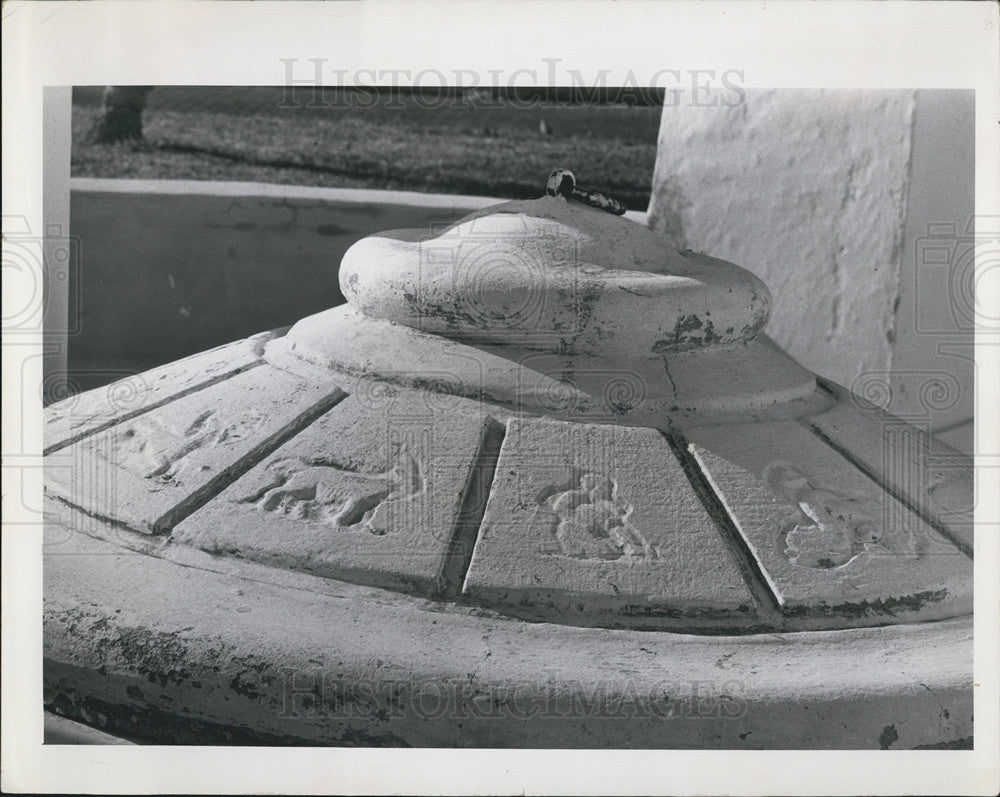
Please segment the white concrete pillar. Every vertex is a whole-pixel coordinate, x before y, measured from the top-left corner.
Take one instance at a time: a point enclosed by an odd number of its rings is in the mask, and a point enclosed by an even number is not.
[[[649,226],[674,236],[678,244],[738,263],[764,279],[776,300],[768,334],[805,366],[855,390],[892,411],[936,429],[960,427],[973,413],[973,375],[971,359],[972,327],[960,311],[972,279],[959,273],[962,241],[973,215],[973,98],[971,92],[899,90],[750,90],[740,105],[664,107],[649,216]],[[944,262],[927,264],[928,237],[937,231],[946,240],[933,255]],[[971,433],[952,442],[968,449],[971,442]]]

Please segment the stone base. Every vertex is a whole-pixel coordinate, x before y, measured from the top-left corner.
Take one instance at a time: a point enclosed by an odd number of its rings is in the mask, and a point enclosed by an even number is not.
[[[898,748],[966,744],[972,733],[972,494],[969,462],[917,429],[808,374],[770,348],[775,401],[722,424],[705,407],[669,431],[642,405],[614,413],[607,391],[582,390],[578,372],[554,379],[511,357],[337,310],[304,321],[290,331],[235,345],[145,376],[150,389],[125,406],[116,387],[52,405],[47,439],[44,646],[46,705],[54,712],[135,739],[161,743],[296,744],[390,746],[733,748]],[[751,384],[721,366],[706,373],[692,367],[685,388]],[[553,412],[540,403],[546,384],[589,401]],[[808,387],[804,397],[781,401],[780,390]]]
[[[670,431],[703,424],[792,418],[831,407],[830,395],[816,387],[815,377],[761,336],[752,342],[661,357],[635,359],[564,356],[513,346],[460,343],[406,326],[366,317],[347,305],[305,318],[267,348],[268,361],[283,368],[296,369],[311,365],[323,370],[471,398],[502,405],[512,409],[575,421],[644,426]]]
[[[62,714],[100,724],[103,730],[161,744],[225,744],[531,748],[896,749],[967,744],[972,734],[972,617],[934,623],[788,635],[706,636],[589,629],[513,620],[488,612],[302,575],[242,567],[236,576],[224,559],[206,556],[181,562],[137,554],[72,531],[47,548],[44,578],[49,587],[45,603],[45,700]]]

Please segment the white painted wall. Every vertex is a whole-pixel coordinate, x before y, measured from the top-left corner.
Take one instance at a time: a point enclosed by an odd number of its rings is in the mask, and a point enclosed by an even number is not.
[[[806,367],[849,387],[904,417],[951,433],[950,443],[970,447],[974,380],[971,359],[972,330],[953,310],[962,293],[957,267],[950,262],[926,266],[928,225],[957,230],[946,243],[954,247],[973,216],[973,101],[971,91],[769,90],[747,92],[745,103],[732,107],[667,106],[663,112],[649,216],[650,226],[673,236],[678,244],[741,264],[765,280],[774,295],[775,309],[767,332]]]

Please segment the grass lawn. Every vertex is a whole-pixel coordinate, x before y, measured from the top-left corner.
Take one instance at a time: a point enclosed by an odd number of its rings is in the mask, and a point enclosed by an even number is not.
[[[281,87],[157,87],[150,95],[144,118],[145,141],[137,144],[94,145],[86,137],[100,111],[100,88],[87,87],[74,90],[72,176],[252,181],[336,187],[358,187],[524,198],[541,196],[548,173],[558,167],[572,168],[581,184],[620,198],[631,210],[647,209],[661,108],[654,105],[592,105],[505,101],[462,96],[430,98],[410,96],[332,95],[317,98],[310,89],[291,98],[299,107],[281,107],[290,101]]]

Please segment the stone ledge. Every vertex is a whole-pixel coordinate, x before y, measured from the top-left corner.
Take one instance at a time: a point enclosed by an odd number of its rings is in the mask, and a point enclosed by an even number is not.
[[[455,194],[440,194],[406,191],[351,188],[334,188],[237,181],[164,180],[75,177],[70,180],[71,191],[95,193],[148,194],[192,196],[245,197],[312,200],[332,203],[416,206],[430,208],[458,208],[467,213],[506,201],[500,198]],[[626,211],[625,217],[645,225],[647,213],[639,211]]]
[[[239,744],[238,730],[250,728],[268,743],[445,747],[807,749],[900,749],[958,741],[972,735],[972,617],[933,623],[795,635],[809,644],[793,645],[782,635],[719,637],[587,629],[514,621],[489,615],[435,611],[426,601],[397,595],[391,602],[358,599],[363,589],[340,584],[335,594],[271,585],[128,552],[73,532],[44,558],[46,583],[59,585],[46,598],[44,652],[46,693],[71,709],[92,701],[108,718],[109,732],[135,730],[129,723],[166,704],[175,723],[150,725],[160,743],[205,743],[197,729],[211,728]]]

